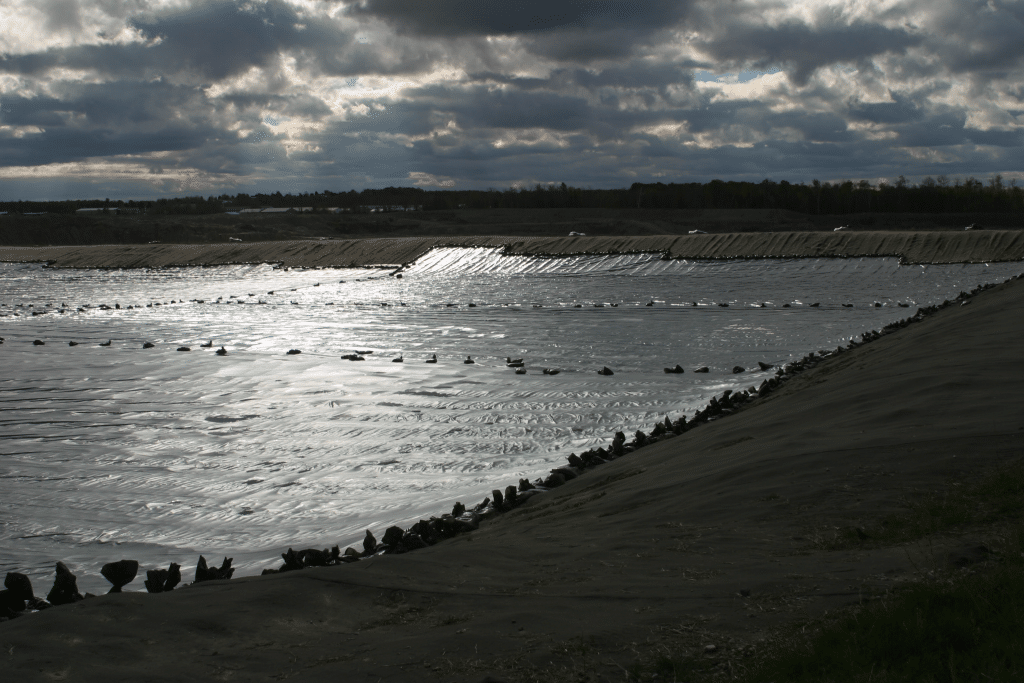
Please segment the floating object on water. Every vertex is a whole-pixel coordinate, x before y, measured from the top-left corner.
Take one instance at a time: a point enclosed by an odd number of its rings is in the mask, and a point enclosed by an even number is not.
[[[107,342],[103,343],[99,343],[99,346],[106,347],[108,347],[112,345],[112,340],[108,340]]]
[[[606,366],[596,372],[598,373],[596,374],[608,376],[615,374],[614,373],[611,369]]]
[[[768,370],[775,366],[759,361],[758,360],[758,364],[761,370],[764,371]]]
[[[392,358],[392,362],[396,363],[400,363],[404,362],[404,357],[400,355],[400,356],[393,359]]]
[[[708,373],[710,369],[706,366],[702,367],[694,370],[693,372],[698,373]]]
[[[465,364],[475,364],[475,361],[472,360],[470,356],[467,355],[466,361],[465,359],[463,362]]]
[[[177,351],[182,352],[187,352],[191,351],[191,348],[187,346],[181,346],[176,349]]]
[[[429,363],[436,363],[438,362],[436,354],[433,354],[431,358],[428,359],[424,362]]]
[[[46,343],[41,340],[37,339],[32,342],[34,346],[35,346],[46,345],[44,344]]]
[[[556,369],[545,369],[541,372],[546,375],[556,375],[560,373],[560,370]]]
[[[71,347],[79,345],[78,342],[73,341],[69,341],[68,345]]]
[[[664,368],[664,372],[667,374],[680,374],[685,372],[684,368],[677,364],[674,368]]]
[[[150,342],[145,342],[142,347],[144,349],[152,348],[156,345]]]
[[[286,352],[286,355],[296,355],[301,354],[301,350],[295,349],[291,349]]]
[[[746,371],[745,367],[739,366],[735,366],[732,370],[733,374],[736,374],[741,373]]]
[[[519,367],[515,369],[515,374],[519,375],[523,375],[527,374],[525,367]]]
[[[201,348],[212,348],[213,344],[212,339],[208,342],[200,345]]]
[[[226,356],[228,353],[224,347],[223,346],[215,352],[217,355],[222,356]]]

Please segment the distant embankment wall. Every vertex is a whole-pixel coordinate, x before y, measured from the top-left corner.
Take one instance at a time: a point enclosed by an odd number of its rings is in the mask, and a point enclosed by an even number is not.
[[[447,246],[474,247],[503,247],[507,253],[520,255],[561,256],[577,254],[664,253],[673,258],[701,259],[898,256],[911,263],[946,263],[1024,260],[1024,231],[985,230],[981,231],[890,232],[797,232],[608,237],[423,237],[344,240],[314,240],[194,245],[165,244],[38,247],[0,247],[0,261],[25,262],[46,262],[53,266],[71,268],[155,268],[171,266],[276,263],[291,267],[331,267],[396,266],[411,263],[432,248]]]

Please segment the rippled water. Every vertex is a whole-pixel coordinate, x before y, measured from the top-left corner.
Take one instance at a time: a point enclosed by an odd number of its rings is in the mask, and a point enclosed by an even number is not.
[[[614,431],[647,428],[657,419],[691,412],[720,390],[759,384],[765,372],[731,373],[732,367],[780,362],[845,342],[851,337],[985,282],[1001,281],[1021,271],[1021,264],[899,266],[895,259],[698,262],[667,261],[651,255],[549,259],[506,257],[486,248],[432,251],[398,277],[379,270],[285,270],[256,266],[120,271],[63,270],[0,263],[0,550],[0,571],[27,571],[45,595],[57,559],[79,572],[82,590],[106,590],[98,569],[104,562],[131,557],[149,569],[177,561],[191,571],[199,554],[234,557],[241,576],[278,563],[284,549],[356,543],[367,526],[377,531],[448,510],[455,501],[478,503],[491,489],[543,474],[567,455],[609,440]],[[528,375],[515,375],[504,363],[506,356],[526,358]],[[220,358],[198,344],[210,340],[230,353]],[[339,358],[356,351],[374,351],[359,363]],[[681,363],[688,372],[667,376],[661,368]],[[611,378],[594,373],[605,364],[616,372]],[[706,364],[712,371],[704,376],[689,371]],[[559,368],[558,376],[541,375],[541,368]],[[422,362],[436,352],[437,365]]]

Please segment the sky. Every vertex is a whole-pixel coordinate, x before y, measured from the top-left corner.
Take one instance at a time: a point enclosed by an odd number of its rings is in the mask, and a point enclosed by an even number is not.
[[[501,189],[563,182],[578,187],[615,188],[638,182],[777,181],[919,179],[929,176],[1024,179],[1024,0],[646,0],[0,0],[0,199],[144,198],[266,192],[293,193],[406,185],[432,189]]]

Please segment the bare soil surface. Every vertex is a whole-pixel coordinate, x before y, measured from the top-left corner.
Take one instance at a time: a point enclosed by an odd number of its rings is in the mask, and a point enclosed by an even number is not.
[[[842,215],[816,215],[766,209],[665,210],[657,209],[465,209],[452,211],[430,211],[375,213],[305,213],[180,215],[100,214],[64,215],[60,214],[0,216],[0,245],[17,246],[172,243],[177,244],[206,244],[227,242],[233,237],[247,242],[325,238],[342,239],[397,237],[447,237],[494,236],[550,237],[582,232],[592,236],[684,235],[695,229],[712,234],[722,233],[831,231],[843,225],[852,231],[960,231],[971,223],[987,229],[1024,230],[1024,214],[896,214],[866,213]]]
[[[409,264],[433,248],[449,246],[503,248],[506,253],[540,256],[561,256],[581,254],[661,253],[667,258],[714,259],[824,257],[852,258],[882,256],[898,257],[909,263],[944,263],[1024,260],[1024,230],[984,230],[980,231],[835,231],[726,233],[677,235],[520,237],[504,236],[371,238],[339,240],[330,239],[201,244],[98,245],[42,247],[0,247],[0,261],[45,262],[60,268],[149,268],[257,263],[274,263],[289,267],[397,267]]]

